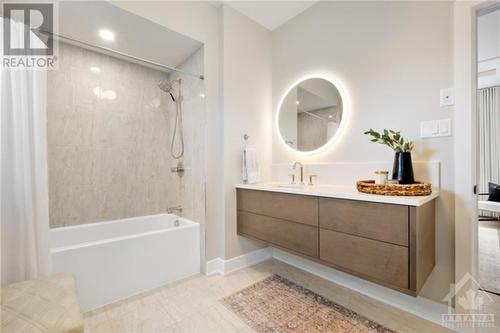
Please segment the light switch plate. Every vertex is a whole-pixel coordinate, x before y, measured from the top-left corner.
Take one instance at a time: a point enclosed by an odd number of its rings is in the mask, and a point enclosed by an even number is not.
[[[449,106],[454,104],[454,93],[453,88],[446,88],[440,90],[440,106]]]
[[[451,136],[451,119],[442,119],[440,120],[424,121],[420,123],[420,137],[423,138],[446,137]]]

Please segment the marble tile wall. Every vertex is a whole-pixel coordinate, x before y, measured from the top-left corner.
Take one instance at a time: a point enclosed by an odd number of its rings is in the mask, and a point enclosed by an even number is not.
[[[170,155],[170,143],[175,113],[175,106],[168,96],[156,87],[159,81],[173,75],[77,47],[60,43],[60,69],[48,73],[48,149],[50,221],[51,227],[57,227],[98,222],[165,212],[167,207],[181,205],[188,207],[185,217],[204,219],[204,191],[197,192],[204,188],[204,136],[205,132],[204,102],[200,95],[204,87],[202,81],[194,78],[185,80],[184,93],[184,129],[186,145],[185,163],[188,170],[182,179],[169,170],[177,163]],[[202,50],[184,63],[184,68],[202,73]],[[202,212],[196,212],[192,200],[197,199],[197,208]]]

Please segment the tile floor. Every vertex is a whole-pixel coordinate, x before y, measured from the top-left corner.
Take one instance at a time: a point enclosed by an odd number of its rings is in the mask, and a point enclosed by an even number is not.
[[[234,314],[223,306],[218,300],[273,274],[278,274],[359,313],[381,324],[398,332],[450,332],[444,328],[415,316],[369,298],[353,291],[337,285],[276,260],[270,260],[225,276],[209,276],[199,275],[134,297],[85,314],[85,333],[168,332],[253,332],[250,328]]]

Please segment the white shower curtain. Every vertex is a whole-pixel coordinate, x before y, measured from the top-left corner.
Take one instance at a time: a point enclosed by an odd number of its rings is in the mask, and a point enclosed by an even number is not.
[[[0,121],[1,159],[0,229],[1,235],[1,286],[13,282],[28,279],[47,274],[50,270],[49,251],[48,183],[47,171],[46,130],[46,72],[42,70],[32,70],[18,69],[14,70],[0,69],[1,104]],[[22,24],[16,24],[14,37],[22,36]],[[4,22],[0,20],[0,27]]]
[[[479,138],[479,193],[488,193],[488,182],[500,183],[500,87],[491,87],[478,90],[478,104]],[[486,200],[486,198],[481,197],[482,200]]]

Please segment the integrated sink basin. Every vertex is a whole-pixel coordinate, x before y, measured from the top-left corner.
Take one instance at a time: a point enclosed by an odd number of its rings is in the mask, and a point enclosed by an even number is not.
[[[299,190],[304,190],[308,188],[308,185],[293,184],[289,184],[283,183],[284,184],[279,183],[281,184],[271,184],[268,186],[272,187],[285,188]]]

